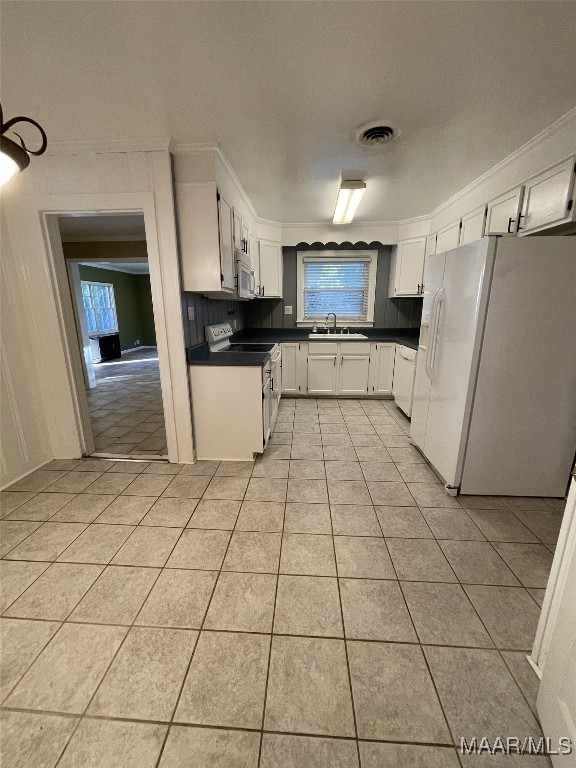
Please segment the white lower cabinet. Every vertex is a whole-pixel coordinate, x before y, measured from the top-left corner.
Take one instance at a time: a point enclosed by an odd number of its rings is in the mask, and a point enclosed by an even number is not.
[[[321,395],[332,395],[337,394],[337,353],[332,354],[308,354],[307,361],[307,390],[308,394]]]
[[[360,354],[354,353],[342,352],[340,355],[338,393],[344,395],[366,395],[368,391],[370,360],[370,353]]]
[[[288,395],[294,395],[301,393],[300,370],[300,363],[301,343],[286,342],[282,344],[282,393]]]
[[[395,343],[368,342],[287,342],[282,344],[283,386],[282,392],[286,395],[308,394],[319,397],[340,395],[350,397],[364,397],[368,396],[391,397],[393,380]]]
[[[395,344],[391,343],[374,343],[371,356],[370,379],[370,392],[375,395],[386,396],[391,396],[392,392],[394,365]]]

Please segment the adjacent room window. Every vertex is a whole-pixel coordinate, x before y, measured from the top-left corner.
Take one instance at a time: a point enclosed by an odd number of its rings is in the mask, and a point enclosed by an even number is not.
[[[337,315],[338,325],[371,324],[373,320],[377,257],[377,251],[314,251],[298,252],[298,305],[297,322],[303,324],[323,323],[327,314],[333,312]]]
[[[89,333],[118,332],[118,327],[113,284],[87,281],[81,281],[81,285],[84,309]]]

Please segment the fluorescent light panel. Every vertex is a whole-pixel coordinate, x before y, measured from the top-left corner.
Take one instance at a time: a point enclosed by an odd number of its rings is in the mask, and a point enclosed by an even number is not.
[[[351,222],[366,189],[366,183],[361,180],[341,181],[340,188],[333,219],[333,224],[343,224]]]

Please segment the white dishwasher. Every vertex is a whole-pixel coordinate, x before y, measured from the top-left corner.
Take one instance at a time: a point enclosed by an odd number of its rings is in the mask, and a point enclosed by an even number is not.
[[[417,351],[406,346],[402,345],[396,345],[394,369],[392,393],[397,406],[409,417],[411,416],[416,366]]]

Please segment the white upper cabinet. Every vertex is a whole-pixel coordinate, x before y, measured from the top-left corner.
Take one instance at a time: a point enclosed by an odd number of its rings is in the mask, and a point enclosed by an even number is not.
[[[233,221],[234,243],[234,247],[237,252],[240,253],[243,251],[243,243],[242,239],[243,235],[243,230],[242,219],[238,211],[235,208],[233,211]]]
[[[241,249],[244,254],[244,258],[249,261],[249,240],[250,234],[249,229],[245,222],[243,222],[241,232]]]
[[[259,283],[260,279],[259,274],[259,244],[255,235],[251,231],[248,234],[248,251],[249,263],[253,271],[254,275],[255,293],[258,294]]]
[[[495,235],[516,234],[524,190],[522,185],[505,193],[488,203],[486,216],[485,235]]]
[[[236,269],[233,240],[233,209],[226,197],[218,193],[215,182],[176,184],[176,199],[182,279],[182,288],[186,291],[200,292],[218,297],[226,295],[233,298],[236,292],[235,283]]]
[[[569,159],[534,177],[526,182],[519,229],[519,234],[526,234],[556,226],[574,221],[575,215],[573,196],[574,190],[575,168],[574,158]]]
[[[282,293],[283,268],[282,253],[282,247],[280,243],[265,240],[261,240],[259,244],[259,272],[260,298],[282,298]]]
[[[484,235],[485,222],[486,218],[486,204],[462,217],[460,233],[460,239],[459,244],[462,245],[481,239]]]
[[[425,253],[425,257],[436,254],[436,247],[437,235],[438,234],[434,233],[427,236],[426,238]]]
[[[459,245],[461,221],[459,218],[457,221],[439,230],[437,234],[436,247],[436,252],[441,253],[455,248]]]
[[[235,262],[233,238],[233,211],[231,207],[222,195],[219,195],[218,204],[218,214],[220,249],[221,271],[221,284],[223,288],[234,290],[235,286]]]
[[[426,245],[426,238],[422,237],[399,242],[392,254],[389,289],[389,297],[416,296],[421,295],[423,291],[423,276]]]

